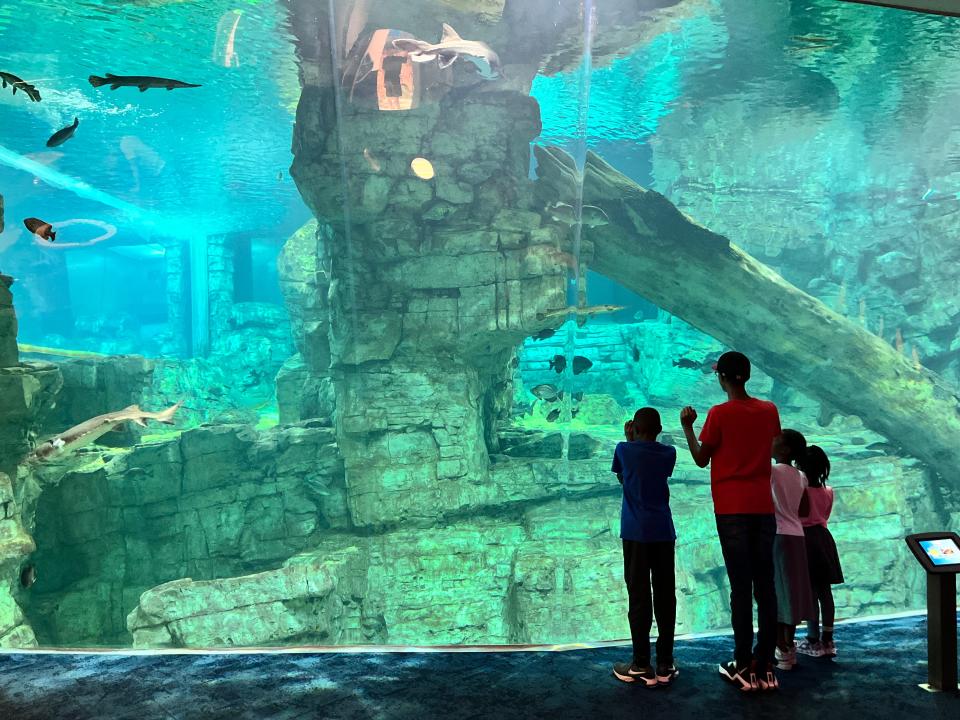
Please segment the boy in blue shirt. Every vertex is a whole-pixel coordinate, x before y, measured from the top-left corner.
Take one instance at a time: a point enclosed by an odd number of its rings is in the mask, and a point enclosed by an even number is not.
[[[624,573],[629,599],[628,615],[633,645],[632,663],[619,663],[614,666],[614,677],[625,682],[641,682],[647,687],[670,684],[679,673],[674,663],[673,653],[676,613],[674,548],[676,535],[669,504],[668,478],[672,475],[676,460],[676,448],[656,442],[662,428],[659,412],[652,408],[641,408],[625,426],[627,441],[617,444],[612,468],[623,486],[621,525],[624,559]],[[654,613],[657,621],[656,669],[650,663],[650,632]]]

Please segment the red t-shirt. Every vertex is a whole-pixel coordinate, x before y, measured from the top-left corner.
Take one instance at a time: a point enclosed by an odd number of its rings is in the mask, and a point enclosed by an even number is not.
[[[700,441],[714,449],[711,460],[711,485],[716,514],[774,514],[774,508],[771,486],[771,456],[773,439],[781,433],[779,414],[775,404],[751,397],[746,400],[732,400],[711,408],[700,434]]]

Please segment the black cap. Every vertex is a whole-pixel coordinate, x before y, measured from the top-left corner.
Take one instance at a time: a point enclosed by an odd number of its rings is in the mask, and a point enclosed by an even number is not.
[[[713,368],[717,373],[729,380],[739,383],[744,383],[750,378],[751,372],[751,365],[749,359],[742,353],[732,351],[723,354]]]

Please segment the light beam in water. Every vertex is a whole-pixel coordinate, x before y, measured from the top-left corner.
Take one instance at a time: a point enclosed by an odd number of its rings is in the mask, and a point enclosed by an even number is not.
[[[27,172],[34,176],[38,177],[50,186],[69,191],[81,198],[97,202],[121,211],[125,213],[133,219],[147,219],[148,213],[134,204],[124,201],[96,188],[83,181],[65,174],[55,169],[25,157],[0,145],[0,162],[10,167]]]

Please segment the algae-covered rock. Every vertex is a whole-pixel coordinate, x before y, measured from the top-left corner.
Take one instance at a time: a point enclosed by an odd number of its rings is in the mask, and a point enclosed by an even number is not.
[[[18,364],[19,358],[17,344],[17,335],[18,329],[12,294],[10,288],[14,279],[0,273],[0,367],[8,367]],[[0,198],[0,217],[2,217],[2,198]]]
[[[348,606],[356,589],[349,581],[342,596],[338,591],[341,573],[349,578],[360,558],[357,550],[353,547],[328,556],[316,556],[290,563],[279,569],[257,574],[209,581],[178,580],[155,587],[142,595],[139,604],[127,617],[127,627],[133,636],[134,647],[235,647],[288,644],[337,644],[342,638],[344,621],[349,619]]]

